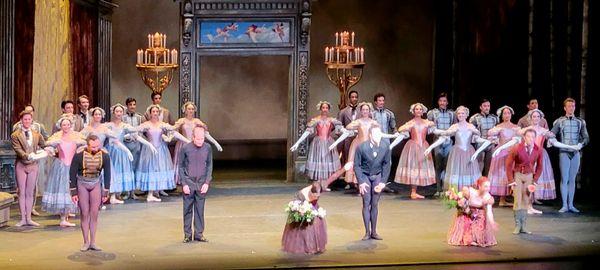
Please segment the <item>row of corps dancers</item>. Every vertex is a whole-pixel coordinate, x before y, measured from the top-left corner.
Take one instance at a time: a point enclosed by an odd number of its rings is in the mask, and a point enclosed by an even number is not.
[[[349,106],[341,110],[338,119],[329,116],[330,102],[322,101],[316,105],[321,114],[309,122],[306,130],[290,150],[295,151],[301,143],[312,134],[316,135],[310,144],[306,166],[306,173],[309,179],[319,182],[324,190],[328,190],[329,184],[345,173],[345,180],[349,183],[356,183],[353,171],[353,160],[356,147],[368,139],[367,132],[371,126],[379,126],[385,133],[384,138],[395,138],[390,145],[391,149],[404,139],[408,139],[400,157],[394,181],[411,186],[411,199],[420,199],[424,197],[417,193],[417,187],[437,184],[436,196],[441,195],[443,188],[472,186],[481,175],[490,177],[492,195],[499,196],[500,206],[510,206],[505,199],[510,191],[505,162],[510,147],[516,144],[527,130],[536,130],[536,145],[542,150],[544,170],[537,184],[536,199],[547,200],[556,198],[553,175],[549,157],[544,147],[545,142],[560,149],[560,158],[562,206],[559,212],[580,212],[574,206],[575,178],[579,168],[580,151],[589,141],[585,120],[574,116],[576,101],[568,97],[564,102],[565,115],[554,121],[552,130],[548,129],[544,115],[537,107],[537,100],[533,99],[528,104],[529,111],[516,125],[511,122],[515,111],[509,106],[502,106],[497,112],[502,118],[502,123],[495,115],[490,113],[490,100],[482,100],[479,112],[469,118],[469,109],[460,105],[455,112],[448,108],[448,97],[443,92],[438,98],[438,107],[430,111],[421,103],[411,104],[410,111],[414,118],[396,129],[394,113],[384,107],[386,97],[382,94],[378,94],[373,98],[377,108],[366,102],[358,103],[358,93],[352,90],[349,94]],[[430,146],[425,138],[429,134],[435,135],[435,141]],[[335,146],[343,142],[341,158]],[[340,134],[336,142],[333,138],[333,134]],[[537,211],[530,206],[530,213]],[[454,136],[454,144],[449,138]],[[430,155],[433,150],[435,159]]]
[[[178,120],[172,125],[163,121],[171,121],[168,110],[160,106],[160,94],[154,93],[152,97],[154,103],[147,108],[145,116],[135,112],[137,102],[133,97],[126,100],[127,106],[116,104],[110,108],[112,118],[110,122],[101,122],[105,115],[104,110],[98,107],[89,109],[89,99],[85,96],[79,97],[77,104],[80,110],[79,114],[74,114],[74,104],[71,100],[62,102],[63,114],[57,122],[52,135],[48,137],[43,125],[33,120],[35,108],[29,104],[20,115],[20,121],[15,124],[11,135],[13,147],[17,153],[16,172],[21,219],[16,226],[30,225],[39,226],[31,217],[35,203],[35,193],[39,172],[44,171],[39,167],[46,163],[39,161],[49,156],[54,157],[47,178],[47,187],[43,193],[41,206],[44,211],[61,216],[60,226],[67,227],[76,226],[67,219],[77,212],[77,207],[71,199],[69,188],[69,168],[76,153],[81,151],[87,142],[83,139],[93,134],[110,158],[110,203],[124,203],[116,197],[124,192],[133,198],[135,189],[149,192],[146,198],[148,202],[161,201],[157,192],[175,188],[177,181],[177,150],[172,158],[167,145],[174,138],[178,140],[176,149],[180,149],[182,144],[190,141],[194,127],[201,126],[207,131],[207,125],[193,116],[198,108],[190,101],[181,107],[185,117]],[[221,151],[221,145],[206,131],[205,137]]]

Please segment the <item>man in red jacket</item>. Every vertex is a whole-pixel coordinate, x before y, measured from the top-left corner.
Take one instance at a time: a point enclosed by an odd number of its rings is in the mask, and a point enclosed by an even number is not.
[[[536,187],[532,184],[536,183],[542,172],[542,151],[536,146],[534,142],[536,135],[536,130],[530,129],[524,133],[524,142],[516,145],[512,148],[506,160],[506,167],[509,185],[513,190],[514,203],[513,208],[515,212],[515,220],[516,226],[513,234],[525,233],[530,234],[530,232],[525,229],[527,216],[527,209],[531,202],[530,196]]]

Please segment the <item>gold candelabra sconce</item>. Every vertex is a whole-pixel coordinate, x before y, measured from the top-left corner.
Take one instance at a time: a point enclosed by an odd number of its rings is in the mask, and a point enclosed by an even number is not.
[[[136,66],[145,85],[149,87],[152,92],[161,94],[168,87],[172,80],[174,71],[178,66],[178,53],[176,49],[171,50],[166,48],[166,35],[157,32],[153,35],[149,33],[148,38],[148,49],[137,49],[137,59]]]
[[[355,32],[342,31],[341,33],[335,32],[335,46],[325,48],[325,59],[326,71],[328,78],[338,89],[340,96],[340,100],[338,106],[340,110],[347,106],[347,95],[350,88],[359,82],[362,77],[363,71],[365,64],[364,55],[365,51],[364,48],[358,47],[355,46]]]

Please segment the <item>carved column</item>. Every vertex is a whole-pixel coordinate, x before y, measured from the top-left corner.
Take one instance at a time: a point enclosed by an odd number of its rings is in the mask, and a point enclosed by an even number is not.
[[[192,2],[189,0],[184,0],[181,5],[181,27],[180,54],[181,52],[180,61],[180,97],[179,108],[188,101],[192,101],[196,104],[200,104],[199,97],[193,96],[191,95],[197,91],[192,91],[192,85],[196,85],[192,81],[192,77],[198,80],[199,74],[192,76],[192,69],[192,57],[194,57],[194,50],[196,42],[192,40],[195,29],[193,9]]]
[[[293,122],[296,126],[291,128],[291,133],[294,135],[288,137],[288,147],[290,147],[301,135],[305,130],[308,119],[309,79],[310,55],[310,40],[311,10],[311,5],[310,0],[303,0],[300,7],[299,26],[298,28],[299,38],[295,41],[298,42],[296,49],[297,72],[297,86],[295,89],[295,100],[292,100],[292,106],[290,107],[295,109]],[[288,173],[287,177],[288,181],[302,179],[307,156],[308,141],[304,141],[299,147],[295,155],[288,151]]]

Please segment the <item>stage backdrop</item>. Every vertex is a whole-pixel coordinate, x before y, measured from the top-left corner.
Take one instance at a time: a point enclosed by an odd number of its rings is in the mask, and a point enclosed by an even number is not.
[[[356,43],[366,48],[366,65],[363,80],[352,89],[360,91],[360,99],[371,102],[376,91],[386,93],[388,106],[396,113],[399,123],[409,119],[408,107],[413,103],[419,101],[427,104],[432,98],[431,79],[434,11],[432,1],[415,0],[399,1],[358,1],[330,0],[313,2],[312,11],[311,43],[309,117],[316,115],[315,104],[322,99],[337,104],[339,91],[326,79],[323,62],[324,47],[335,42],[333,34],[337,31],[349,30],[357,34]],[[206,122],[217,139],[221,137],[230,140],[243,140],[259,138],[279,139],[287,138],[285,126],[278,131],[272,126],[278,126],[278,119],[284,119],[287,78],[289,61],[276,58],[251,57],[247,58],[210,57],[203,61],[200,77],[203,88],[210,87],[215,89],[201,92],[201,119]],[[142,83],[134,66],[136,49],[144,47],[147,33],[159,31],[168,35],[167,44],[171,49],[179,46],[175,38],[179,33],[179,4],[169,0],[144,1],[140,0],[118,1],[119,6],[113,16],[113,64],[111,102],[123,102],[127,96],[137,97],[139,110],[143,110],[150,102],[149,98],[150,92]],[[172,111],[178,111],[177,79],[163,97],[163,104]],[[245,130],[237,127],[251,121],[253,123],[264,123],[261,129]],[[246,108],[252,105],[261,108],[231,117],[229,111]],[[267,97],[271,104],[258,103],[245,98],[249,93],[252,98]],[[258,86],[251,82],[264,80],[271,80]],[[337,115],[337,106],[333,106],[332,115]],[[272,65],[281,65],[280,70]],[[280,72],[283,76],[273,77]],[[254,157],[260,158],[258,151]],[[273,120],[272,112],[277,115]],[[266,113],[254,113],[262,110]]]

